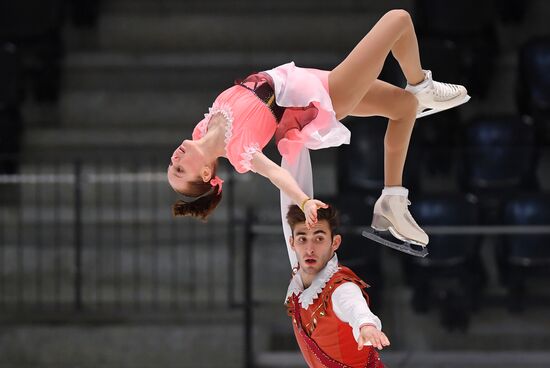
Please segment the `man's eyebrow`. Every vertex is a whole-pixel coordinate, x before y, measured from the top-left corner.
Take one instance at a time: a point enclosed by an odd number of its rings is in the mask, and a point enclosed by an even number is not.
[[[313,234],[315,235],[316,234],[326,234],[326,231],[322,229],[320,229],[316,230]],[[298,231],[297,230],[296,235],[306,235],[306,232],[304,231]]]

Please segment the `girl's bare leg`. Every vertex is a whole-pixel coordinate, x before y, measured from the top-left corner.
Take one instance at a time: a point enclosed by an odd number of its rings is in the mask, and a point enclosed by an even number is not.
[[[392,10],[384,15],[350,53],[329,75],[329,82],[330,94],[336,115],[340,119],[350,114],[363,98],[379,75],[387,56],[391,52],[398,62],[409,84],[418,84],[425,78],[421,66],[417,40],[412,21],[410,15],[404,10]]]
[[[396,238],[425,246],[428,242],[428,236],[414,221],[407,208],[407,190],[401,186],[403,170],[409,143],[416,116],[418,102],[416,97],[406,91],[376,80],[390,51],[399,63],[408,83],[412,85],[422,82],[424,77],[420,62],[417,40],[411,18],[407,12],[402,10],[394,10],[385,14],[344,60],[329,75],[329,90],[336,116],[340,119],[348,115],[364,116],[373,115],[388,116],[389,122],[385,139],[385,183],[386,187],[374,207],[372,227],[377,230],[389,230]]]
[[[417,109],[417,100],[412,94],[400,88],[379,80],[375,80],[371,85],[369,90],[358,103],[350,114],[354,116],[383,116],[389,118],[384,144],[385,150],[384,160],[385,177],[384,175],[385,186],[402,186],[402,176],[408,148],[412,131],[414,126]]]

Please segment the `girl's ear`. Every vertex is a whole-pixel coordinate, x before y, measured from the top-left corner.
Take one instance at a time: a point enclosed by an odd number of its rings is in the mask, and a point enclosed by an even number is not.
[[[212,178],[212,169],[207,165],[205,165],[201,170],[200,175],[202,179],[205,183],[211,180]]]

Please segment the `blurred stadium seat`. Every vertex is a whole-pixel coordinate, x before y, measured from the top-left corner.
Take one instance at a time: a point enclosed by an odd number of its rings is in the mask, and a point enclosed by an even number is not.
[[[539,151],[535,141],[536,137],[534,127],[525,120],[514,116],[504,117],[481,117],[471,120],[464,130],[462,139],[464,148],[461,160],[459,164],[459,183],[464,191],[475,193],[479,198],[479,204],[484,214],[483,220],[484,224],[494,224],[499,222],[503,199],[507,196],[518,191],[537,191],[540,187],[537,172],[539,156]]]
[[[550,234],[517,234],[505,236],[498,254],[499,263],[501,272],[501,279],[509,291],[509,307],[515,311],[520,311],[524,309],[528,277],[545,276],[547,281],[550,276]],[[539,225],[550,226],[550,194],[524,194],[510,199],[506,204],[503,219],[504,224],[513,226],[530,225]]]
[[[462,172],[461,178],[463,186],[470,191],[487,194],[503,193],[519,190],[533,190],[538,188],[538,182],[536,174],[536,167],[538,159],[538,152],[535,142],[535,132],[533,126],[518,117],[511,116],[507,117],[480,117],[472,120],[465,128],[463,158],[461,162]]]
[[[550,121],[549,115],[550,111],[550,37],[546,37],[537,37],[530,40],[522,46],[519,52],[518,73],[518,80],[516,92],[519,111],[524,115],[530,116],[534,121],[539,133],[539,137],[548,142],[548,125]]]
[[[439,308],[441,315],[441,321],[444,327],[450,330],[458,329],[465,330],[468,326],[470,315],[475,308],[481,291],[485,284],[485,274],[478,255],[480,239],[479,235],[432,234],[428,245],[429,255],[425,258],[417,258],[409,257],[404,260],[405,275],[408,283],[413,289],[413,296],[412,300],[413,308],[418,312],[425,312],[432,308]],[[474,196],[450,195],[438,195],[415,198],[412,202],[411,211],[420,225],[424,226],[465,226],[478,224],[479,216],[477,205]]]

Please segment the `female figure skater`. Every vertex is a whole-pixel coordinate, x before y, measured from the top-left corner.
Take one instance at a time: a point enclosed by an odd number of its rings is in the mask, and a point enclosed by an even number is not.
[[[249,77],[221,93],[217,98],[203,120],[195,127],[191,140],[185,140],[173,152],[167,174],[171,187],[185,197],[172,206],[175,216],[191,215],[205,219],[216,207],[222,196],[222,181],[216,174],[217,158],[226,157],[238,173],[244,173],[250,170],[266,177],[281,191],[282,213],[286,214],[289,204],[298,204],[305,214],[307,227],[316,222],[318,209],[327,207],[325,203],[313,198],[308,149],[316,149],[349,143],[350,133],[339,121],[347,116],[383,116],[389,119],[384,142],[385,150],[385,187],[375,205],[372,226],[376,231],[389,231],[399,240],[425,247],[429,237],[416,223],[408,210],[408,190],[402,186],[402,176],[411,134],[416,118],[457,106],[468,101],[469,97],[463,86],[432,81],[431,72],[422,69],[416,35],[410,15],[404,10],[392,10],[384,15],[341,63],[331,71],[301,68],[289,63]],[[377,79],[390,51],[398,62],[407,80],[407,87],[403,89]],[[262,150],[274,135],[283,160],[281,167],[263,155]],[[291,235],[290,229],[285,230],[285,239]]]

